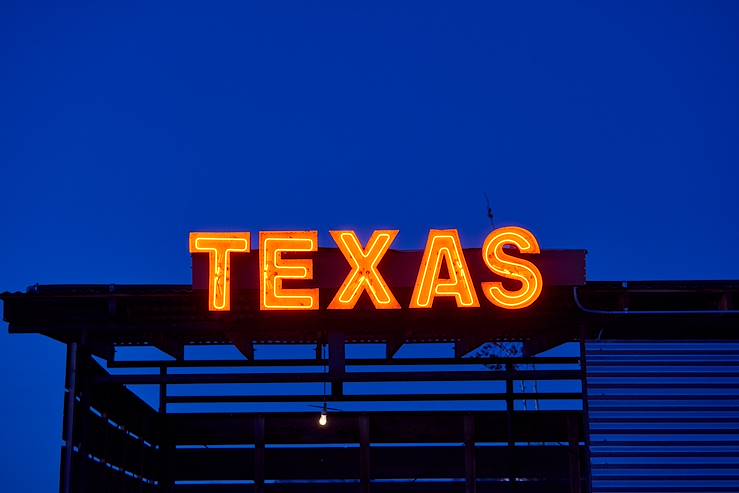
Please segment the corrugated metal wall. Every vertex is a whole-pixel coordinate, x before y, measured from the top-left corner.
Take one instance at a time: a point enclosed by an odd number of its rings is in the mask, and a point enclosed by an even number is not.
[[[733,342],[591,342],[586,345],[593,492],[739,492],[739,343]]]

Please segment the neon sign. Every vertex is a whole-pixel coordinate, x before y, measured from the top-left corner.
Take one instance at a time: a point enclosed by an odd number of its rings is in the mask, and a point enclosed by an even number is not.
[[[367,292],[376,309],[399,309],[400,306],[383,278],[377,269],[379,262],[387,251],[397,235],[398,230],[380,230],[374,232],[366,248],[362,248],[356,233],[352,231],[331,231],[331,235],[348,262],[352,266],[352,270],[346,278],[327,309],[350,309],[354,308],[362,293]]]
[[[317,250],[318,244],[317,231],[306,231],[302,232],[260,232],[260,248],[259,252],[261,273],[260,280],[260,310],[309,310],[318,309],[318,288],[301,288],[285,289],[282,284],[283,280],[310,280],[313,276],[313,267],[311,259],[283,259],[282,254],[288,252],[313,252]]]
[[[504,247],[508,245],[515,246],[521,253],[540,253],[540,249],[536,238],[528,231],[522,228],[506,227],[493,231],[486,239],[483,245],[483,259],[490,270],[503,277],[514,279],[521,283],[521,287],[515,291],[507,291],[500,282],[482,282],[482,288],[485,295],[493,304],[503,308],[512,309],[524,308],[531,305],[541,294],[543,283],[541,274],[534,264],[528,261],[511,256],[504,251]]]
[[[470,276],[457,230],[430,230],[429,235],[411,301],[410,308],[431,308],[434,298],[438,296],[453,296],[458,307],[479,307],[479,301],[470,281]],[[444,261],[449,275],[448,279],[439,279],[442,259]]]
[[[264,231],[259,233],[259,306],[263,311],[319,310],[319,287],[315,287],[313,254],[318,251],[318,231]],[[514,252],[536,255],[542,253],[537,240],[530,231],[519,227],[503,227],[495,230],[488,235],[480,252],[486,272],[502,279],[497,281],[484,280],[478,284],[485,301],[497,307],[508,310],[524,309],[532,305],[542,294],[543,280],[540,269],[530,261],[510,254]],[[431,309],[438,299],[453,300],[457,308],[468,309],[481,307],[478,292],[457,230],[430,230],[407,308],[415,310]],[[398,230],[377,230],[363,247],[355,231],[330,231],[331,236],[338,248],[349,271],[325,308],[329,310],[352,310],[362,298],[368,299],[377,310],[397,310],[402,308],[379,266],[398,234]],[[232,256],[251,253],[251,235],[247,232],[220,233],[199,232],[190,234],[190,253],[195,254],[208,254],[208,307],[210,311],[229,311],[231,307],[231,272]]]
[[[214,311],[230,311],[230,274],[231,254],[239,252],[247,254],[250,250],[250,233],[190,233],[190,253],[209,253],[209,310]]]

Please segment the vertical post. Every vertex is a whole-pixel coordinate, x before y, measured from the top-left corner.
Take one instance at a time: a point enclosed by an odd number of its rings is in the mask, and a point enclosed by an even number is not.
[[[359,417],[360,452],[360,489],[361,493],[369,493],[370,489],[370,459],[369,436],[369,420],[368,415],[364,414]]]
[[[145,417],[143,415],[141,418],[142,429],[144,431],[139,438],[138,441],[140,457],[139,468],[139,474],[138,491],[143,493],[145,486],[144,479],[147,475],[146,464],[146,447],[145,443],[144,434],[148,429]],[[151,477],[147,477],[147,479],[151,479]]]
[[[579,344],[582,394],[584,442],[585,450],[585,455],[587,467],[586,474],[587,485],[586,490],[588,492],[592,491],[592,472],[590,434],[589,405],[588,394],[587,363],[587,356],[586,337],[588,333],[587,327],[583,321],[580,327],[580,346]]]
[[[90,424],[90,407],[92,388],[89,369],[91,364],[94,364],[89,350],[87,334],[83,334],[79,343],[77,351],[77,369],[76,373],[77,383],[77,393],[79,397],[75,404],[75,418],[77,425],[74,433],[77,444],[77,453],[80,458],[87,461],[87,449],[90,438],[91,429]],[[94,483],[89,472],[84,472],[72,481],[78,486],[72,488],[77,491],[86,493],[93,490]],[[89,470],[85,466],[85,471]]]
[[[329,335],[328,341],[329,343],[329,378],[331,382],[331,394],[333,399],[340,399],[343,395],[343,379],[345,372],[345,344],[344,333],[333,331]]]
[[[172,465],[174,448],[170,439],[168,428],[169,424],[167,418],[167,390],[166,377],[168,373],[167,367],[163,365],[160,369],[161,380],[159,386],[159,403],[158,416],[160,431],[160,458],[161,468],[160,487],[163,492],[169,492],[172,487]]]
[[[162,365],[160,368],[160,376],[162,377],[159,386],[159,412],[161,415],[165,415],[167,411],[167,389],[166,378],[168,371],[166,366]]]
[[[465,456],[465,481],[466,479],[465,493],[476,493],[476,472],[475,449],[475,424],[474,415],[469,414],[464,416],[464,434]]]
[[[513,421],[514,413],[514,380],[513,363],[507,360],[505,364],[506,378],[506,411],[507,433],[508,464],[509,478],[511,489],[515,491],[516,483],[516,470],[515,466],[516,456],[516,451],[514,433],[514,425]]]
[[[65,450],[61,481],[61,493],[72,493],[73,450],[74,446],[75,432],[74,428],[77,386],[78,344],[77,341],[67,344],[66,381],[67,391],[64,410],[66,437],[65,435]]]
[[[254,473],[255,493],[264,493],[265,471],[265,419],[263,415],[257,415],[254,423],[255,427],[254,433],[255,441],[255,450]]]
[[[580,439],[577,420],[574,416],[567,419],[568,435],[568,448],[570,487],[570,493],[581,493],[581,480],[579,443]]]

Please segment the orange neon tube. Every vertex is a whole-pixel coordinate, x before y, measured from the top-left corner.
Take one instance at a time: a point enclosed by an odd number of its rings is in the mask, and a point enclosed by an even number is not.
[[[504,227],[491,232],[484,242],[482,250],[484,262],[495,273],[503,277],[516,280],[521,283],[521,287],[514,291],[508,290],[503,287],[501,282],[482,282],[482,289],[487,299],[497,306],[507,309],[521,309],[529,306],[536,301],[542,292],[543,280],[541,273],[533,263],[510,255],[506,252],[504,247],[508,245],[516,247],[520,252],[537,254],[541,252],[539,245],[533,234],[524,228],[516,227]]]
[[[480,307],[479,303],[466,262],[457,230],[453,229],[450,230],[430,230],[410,304],[410,308],[431,308],[435,297],[442,296],[453,296],[458,307]],[[439,279],[442,260],[444,261],[449,274],[449,279]]]
[[[319,306],[319,288],[283,288],[283,280],[311,280],[313,276],[313,263],[311,259],[304,258],[300,259],[292,258],[286,259],[282,257],[283,253],[298,252],[316,252],[318,245],[318,231],[293,231],[289,232],[260,232],[260,247],[259,254],[261,270],[260,281],[260,310],[317,310]]]
[[[189,241],[190,253],[209,253],[209,285],[208,306],[210,311],[230,311],[230,269],[232,253],[246,253],[250,251],[250,233],[246,232],[212,233],[199,232],[190,234]]]
[[[362,248],[359,239],[354,231],[331,231],[330,233],[340,250],[350,264],[352,269],[327,308],[331,309],[353,309],[363,293],[367,292],[376,309],[399,309],[400,306],[383,278],[377,269],[378,264],[398,234],[398,230],[378,230],[373,233],[366,248]]]

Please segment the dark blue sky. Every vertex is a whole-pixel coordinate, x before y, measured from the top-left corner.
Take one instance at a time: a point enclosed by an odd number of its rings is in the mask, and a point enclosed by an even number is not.
[[[634,2],[622,5],[552,2],[413,3],[277,2],[254,4],[91,2],[42,4],[4,1],[0,7],[0,197],[3,212],[0,248],[0,290],[20,290],[33,283],[189,283],[188,231],[195,230],[319,229],[323,243],[329,245],[328,228],[352,228],[367,233],[378,226],[399,228],[398,248],[421,248],[430,227],[457,227],[466,246],[478,246],[488,231],[483,192],[489,194],[499,224],[521,224],[536,233],[543,248],[586,248],[589,279],[739,279],[739,263],[736,259],[739,163],[739,6],[736,2]],[[63,379],[63,347],[40,338],[0,335],[1,382],[4,387],[0,441],[14,447],[0,465],[0,481],[12,491],[52,491],[57,480]],[[19,483],[18,471],[35,472]]]

